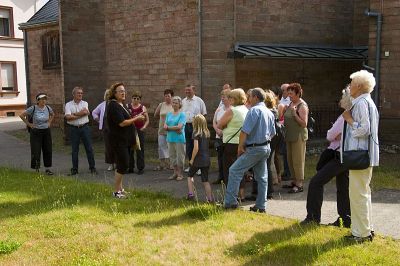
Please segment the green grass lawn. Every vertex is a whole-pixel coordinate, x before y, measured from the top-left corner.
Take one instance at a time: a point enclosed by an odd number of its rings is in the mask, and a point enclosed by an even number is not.
[[[317,227],[313,226],[301,227],[294,221],[262,214],[251,213],[247,211],[235,211],[225,212],[212,205],[192,203],[174,199],[164,194],[133,190],[128,200],[116,200],[111,197],[111,188],[101,184],[96,184],[59,177],[48,177],[34,173],[0,168],[0,265],[199,265],[397,265],[400,260],[400,242],[388,238],[376,237],[372,243],[354,244],[344,241],[343,236],[349,233],[349,230],[323,226]]]

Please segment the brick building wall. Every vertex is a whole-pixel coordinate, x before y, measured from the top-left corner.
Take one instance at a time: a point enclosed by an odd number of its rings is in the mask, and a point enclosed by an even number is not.
[[[370,0],[370,7],[371,11],[379,12],[383,15],[383,19],[381,41],[381,58],[380,85],[380,128],[381,140],[388,142],[399,142],[400,123],[400,108],[397,106],[400,101],[400,91],[398,88],[398,76],[400,76],[400,2],[393,0],[384,1]],[[369,20],[369,59],[369,65],[375,67],[376,39],[376,18],[372,16]],[[389,56],[385,56],[385,51],[389,52]]]
[[[93,110],[99,103],[103,101],[104,92],[107,87],[107,81],[106,72],[107,64],[105,58],[105,36],[104,1],[100,0],[88,0],[84,1],[74,0],[60,0],[60,10],[62,54],[62,59],[63,89],[66,103],[72,99],[71,91],[76,86],[82,86],[84,89],[84,98],[89,104],[89,109]]]
[[[107,83],[111,84],[117,81],[123,81],[126,85],[130,99],[130,92],[135,89],[141,91],[143,96],[142,100],[146,103],[150,112],[154,111],[159,102],[163,100],[163,91],[168,88],[175,88],[175,94],[183,96],[183,89],[187,83],[192,83],[198,85],[198,63],[197,0],[179,1],[126,1],[120,2],[108,0],[105,4],[105,29],[107,72]]]
[[[35,97],[39,92],[43,92],[48,95],[48,99],[47,103],[52,107],[56,115],[53,125],[55,126],[59,126],[63,119],[63,111],[64,95],[62,85],[61,68],[49,69],[43,69],[42,50],[42,36],[51,31],[59,31],[59,26],[52,26],[50,27],[26,29],[26,31],[28,42],[27,50],[28,54],[30,93],[29,97],[32,104],[36,103]]]
[[[202,78],[203,96],[207,101],[207,106],[210,120],[214,112],[220,101],[219,94],[222,88],[223,84],[228,83],[235,85],[235,61],[231,58],[227,58],[227,54],[232,48],[234,41],[234,20],[235,12],[234,1],[228,0],[220,1],[203,1],[202,8]]]

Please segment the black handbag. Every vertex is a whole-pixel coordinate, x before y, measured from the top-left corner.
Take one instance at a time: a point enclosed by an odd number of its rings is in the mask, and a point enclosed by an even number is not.
[[[343,165],[350,170],[362,170],[367,169],[370,165],[370,155],[369,157],[370,141],[368,137],[368,150],[352,150],[344,151],[344,146],[346,133],[347,123],[345,120],[344,125],[343,134],[342,151],[342,155]],[[371,119],[370,112],[369,114],[369,118]],[[369,105],[368,107],[368,112],[369,110]],[[371,127],[371,123],[370,121],[370,125]],[[368,100],[367,103],[368,105]]]
[[[368,168],[370,165],[370,160],[369,151],[367,150],[351,150],[349,151],[344,151],[342,155],[343,161],[343,165],[347,168],[351,170],[362,170]]]

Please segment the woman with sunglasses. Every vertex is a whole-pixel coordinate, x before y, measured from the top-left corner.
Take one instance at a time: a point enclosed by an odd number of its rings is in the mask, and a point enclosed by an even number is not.
[[[145,164],[144,159],[144,144],[145,130],[149,124],[149,118],[146,107],[141,103],[141,91],[134,91],[132,97],[132,102],[128,106],[132,118],[139,116],[141,116],[145,119],[139,119],[135,120],[134,124],[137,132],[140,144],[140,150],[131,150],[130,154],[129,167],[129,173],[133,173],[135,166],[135,152],[136,154],[136,164],[138,171],[137,173],[140,175],[144,173]]]

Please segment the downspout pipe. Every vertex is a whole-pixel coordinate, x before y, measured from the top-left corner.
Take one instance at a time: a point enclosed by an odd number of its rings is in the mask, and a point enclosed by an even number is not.
[[[203,86],[202,64],[202,18],[202,0],[198,0],[198,25],[199,23],[198,30],[198,57],[199,65],[198,63],[199,71],[198,77],[199,79],[199,91],[200,97],[203,97]]]
[[[27,102],[27,106],[28,108],[31,104],[31,100],[30,83],[29,62],[28,49],[28,35],[26,30],[23,30],[24,46],[24,52],[25,66],[26,84],[26,90]]]
[[[368,8],[366,11],[365,9],[365,15],[369,16],[370,17],[376,17],[377,22],[376,35],[376,47],[375,68],[375,74],[376,84],[373,97],[375,103],[378,108],[379,111],[380,109],[379,95],[380,79],[380,65],[381,39],[382,23],[383,19],[382,18],[382,14],[379,12],[370,11]]]

